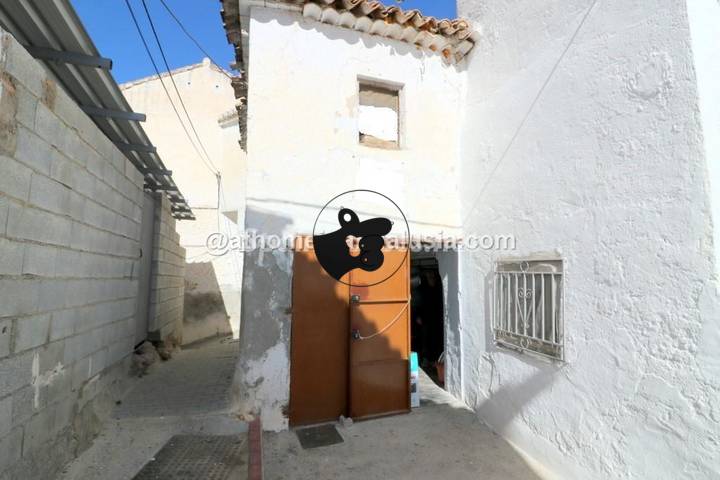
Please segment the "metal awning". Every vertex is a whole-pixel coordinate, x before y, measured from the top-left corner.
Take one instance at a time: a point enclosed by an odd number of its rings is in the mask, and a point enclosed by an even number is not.
[[[37,59],[42,62],[65,90],[102,131],[125,155],[145,177],[145,190],[164,191],[171,202],[173,215],[177,219],[196,219],[173,180],[170,171],[166,168],[139,122],[144,121],[145,116],[133,111],[109,71],[112,64],[110,60],[101,57],[79,18],[68,0],[3,0],[0,4],[0,25],[9,32]]]

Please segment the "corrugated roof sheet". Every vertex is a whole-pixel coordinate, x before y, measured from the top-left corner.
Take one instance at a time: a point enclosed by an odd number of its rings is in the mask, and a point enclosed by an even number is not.
[[[9,1],[1,0],[0,5],[0,25],[14,36],[26,48],[36,47],[90,57],[98,57],[98,52],[78,16],[68,0],[37,0]],[[89,114],[93,121],[106,136],[122,150],[125,155],[145,177],[146,189],[165,191],[173,206],[173,215],[179,219],[195,219],[191,210],[151,143],[146,133],[137,120]],[[83,109],[103,109],[128,114],[133,113],[131,108],[111,74],[105,69],[74,64],[70,62],[49,60],[37,60],[42,62],[48,70],[76,103]]]

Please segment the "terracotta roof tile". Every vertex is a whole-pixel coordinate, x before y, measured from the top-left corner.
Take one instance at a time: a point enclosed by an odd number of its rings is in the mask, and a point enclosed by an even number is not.
[[[244,10],[249,9],[252,4],[271,8],[275,6],[280,8],[287,7],[317,21],[409,43],[439,53],[448,63],[459,62],[473,48],[479,37],[467,21],[460,19],[441,19],[423,15],[419,10],[404,10],[396,6],[387,6],[377,0],[220,0],[222,5],[221,16],[226,32],[227,40],[235,47],[236,68],[245,72],[247,34],[243,30],[241,19]],[[248,84],[244,77],[235,77],[232,82],[236,97],[239,101],[237,105],[241,135],[241,146],[246,149],[247,95]]]
[[[469,23],[461,19],[437,19],[431,16],[425,16],[418,10],[403,10],[396,6],[387,6],[376,0],[296,0],[290,3],[301,4],[303,16],[325,23],[386,37],[418,45],[441,53],[447,61],[459,61],[473,48],[476,38]]]

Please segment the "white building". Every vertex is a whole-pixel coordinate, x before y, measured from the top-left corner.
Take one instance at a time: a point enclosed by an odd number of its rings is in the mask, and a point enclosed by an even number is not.
[[[446,387],[519,450],[542,465],[548,478],[619,479],[715,478],[720,475],[720,415],[717,404],[720,382],[716,241],[712,220],[719,204],[714,193],[720,137],[717,46],[720,6],[711,0],[673,1],[459,2],[460,15],[473,25],[433,19],[366,1],[330,0],[276,1],[224,0],[224,22],[246,74],[236,93],[245,99],[240,124],[247,118],[247,228],[288,235],[309,235],[318,210],[335,194],[359,188],[379,189],[402,205],[414,234],[515,236],[515,251],[482,250],[436,253],[444,290],[444,337],[447,360]],[[238,390],[240,414],[260,414],[267,429],[286,429],[290,392],[293,264],[291,252],[246,253]],[[395,111],[399,127],[365,131],[364,113]],[[519,311],[523,327],[501,307],[506,302]],[[507,283],[511,277],[533,285]]]
[[[205,242],[212,233],[219,232],[229,237],[237,234],[244,217],[244,154],[239,145],[240,138],[232,88],[228,80],[228,74],[204,58],[203,62],[172,71],[172,79],[166,73],[162,77],[165,88],[156,75],[122,84],[123,93],[133,108],[146,113],[145,127],[153,139],[155,146],[182,189],[196,217],[196,221],[180,222],[177,227],[181,244],[187,251],[185,275],[186,281],[183,344],[213,335],[231,333],[237,338],[240,321],[240,298],[243,259],[239,252],[232,251],[222,256],[214,256],[208,253]],[[174,87],[173,79],[192,121],[192,126],[188,121]],[[183,120],[184,130],[173,108],[173,104]],[[197,132],[200,142],[194,135],[193,127]],[[165,89],[172,99],[171,104]]]
[[[718,137],[718,88],[707,81],[720,65],[708,49],[717,49],[720,7],[711,1],[527,2],[491,6],[470,0],[459,2],[460,13],[482,29],[484,39],[468,58],[466,107],[460,161],[463,181],[461,199],[464,231],[515,232],[520,256],[552,253],[563,259],[565,273],[565,364],[547,365],[493,348],[487,302],[470,287],[491,273],[494,255],[465,255],[461,262],[463,346],[463,398],[489,424],[511,442],[563,478],[717,478],[720,474],[718,395],[720,385],[716,247],[713,228]]]

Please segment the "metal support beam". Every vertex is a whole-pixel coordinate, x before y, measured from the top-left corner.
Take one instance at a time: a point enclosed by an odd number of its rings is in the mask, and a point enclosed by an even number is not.
[[[140,171],[145,175],[154,175],[165,176],[169,176],[173,175],[171,170],[157,169],[152,169],[144,168]]]
[[[179,191],[178,187],[176,186],[153,185],[151,185],[146,183],[144,186],[145,189],[148,189],[154,191],[158,191],[175,192]]]
[[[80,53],[56,50],[50,48],[31,46],[25,46],[26,50],[36,59],[61,62],[77,65],[99,68],[109,71],[112,67],[112,60],[110,59],[97,56],[91,56]]]
[[[92,116],[101,117],[113,118],[125,120],[144,122],[146,119],[146,115],[141,113],[123,111],[119,110],[113,110],[91,106],[81,105],[81,109],[87,114]]]
[[[140,162],[131,155],[126,154],[125,156],[133,165],[137,170],[142,172],[143,166]]]
[[[127,152],[132,151],[139,152],[152,153],[156,153],[157,151],[156,147],[152,145],[131,144],[117,141],[113,143],[122,151]]]

